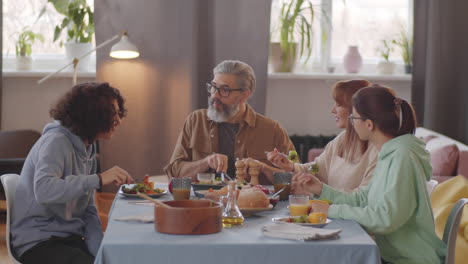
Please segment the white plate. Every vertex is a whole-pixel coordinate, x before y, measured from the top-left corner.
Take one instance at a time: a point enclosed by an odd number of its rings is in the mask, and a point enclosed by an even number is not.
[[[287,222],[289,218],[297,218],[300,216],[291,216],[291,217],[273,218],[272,219],[273,222],[281,224],[295,224],[305,226],[307,226],[319,228],[323,227],[331,222],[332,222],[332,220],[328,218],[327,219],[325,223],[316,224],[312,223],[291,223]]]
[[[118,193],[123,196],[125,197],[134,198],[138,198],[143,199],[140,197],[136,194],[130,194],[124,193],[120,186]],[[166,191],[165,189],[163,193],[151,194],[145,194],[148,196],[152,198],[157,198],[162,196],[163,195],[168,193],[167,189]],[[125,186],[130,188],[133,186],[131,185],[125,185]]]
[[[239,209],[244,216],[249,216],[259,212],[268,211],[273,209],[273,205],[269,204],[269,207],[265,208],[239,208]]]

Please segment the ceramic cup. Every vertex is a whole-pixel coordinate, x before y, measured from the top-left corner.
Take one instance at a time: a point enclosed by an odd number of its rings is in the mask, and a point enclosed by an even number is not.
[[[197,175],[197,179],[200,183],[213,184],[213,183],[215,179],[215,174],[213,173],[198,173]]]

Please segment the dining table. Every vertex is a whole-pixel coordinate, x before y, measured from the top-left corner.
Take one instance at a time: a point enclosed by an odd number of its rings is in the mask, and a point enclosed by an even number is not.
[[[237,227],[223,228],[221,232],[204,235],[175,235],[156,232],[154,222],[128,221],[121,220],[128,217],[147,218],[154,214],[154,207],[149,204],[141,203],[143,199],[130,198],[117,194],[110,211],[108,224],[100,247],[95,259],[96,264],[144,264],[148,263],[181,264],[213,264],[218,263],[222,264],[239,263],[289,264],[322,263],[331,264],[348,263],[371,264],[381,263],[379,249],[375,242],[359,224],[350,220],[334,219],[323,228],[328,229],[340,229],[339,237],[332,239],[307,241],[272,238],[264,235],[261,227],[278,224],[272,221],[273,218],[289,216],[287,201],[280,201],[272,210],[262,211],[245,218],[243,225]],[[156,199],[163,200],[172,200],[172,195],[168,193]],[[155,187],[167,188],[167,184],[159,184]],[[194,196],[192,191],[191,199],[199,199]]]

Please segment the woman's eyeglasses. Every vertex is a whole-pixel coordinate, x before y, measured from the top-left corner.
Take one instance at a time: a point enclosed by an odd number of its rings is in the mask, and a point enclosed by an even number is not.
[[[357,119],[364,121],[368,119],[366,118],[360,117],[356,117],[352,114],[351,113],[348,117],[348,118],[352,124],[354,124],[354,120]]]

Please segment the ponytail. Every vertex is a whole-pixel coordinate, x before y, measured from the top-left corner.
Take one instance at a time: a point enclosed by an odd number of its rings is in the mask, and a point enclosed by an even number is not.
[[[400,107],[396,107],[399,108],[400,115],[399,113],[400,123],[401,124],[396,136],[398,136],[406,134],[415,134],[417,120],[415,112],[413,108],[406,100],[400,98],[401,102]]]

